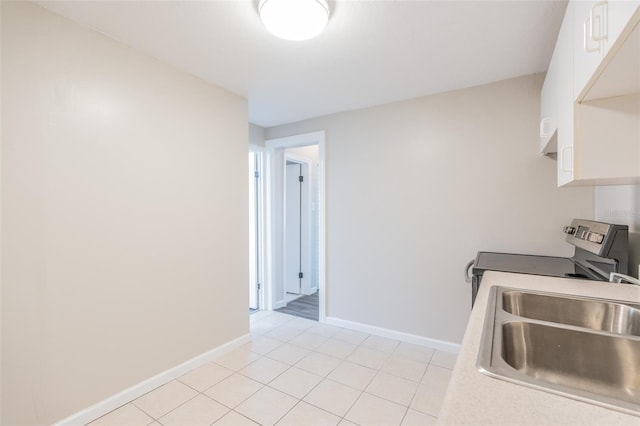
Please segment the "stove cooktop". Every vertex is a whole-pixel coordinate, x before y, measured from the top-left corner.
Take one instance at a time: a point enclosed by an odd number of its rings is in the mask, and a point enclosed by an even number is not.
[[[596,280],[602,280],[598,276],[585,269],[576,263],[570,258],[547,256],[502,253],[488,252],[479,252],[473,266],[473,275],[481,275],[486,270],[495,271],[550,276],[557,277],[576,278]]]

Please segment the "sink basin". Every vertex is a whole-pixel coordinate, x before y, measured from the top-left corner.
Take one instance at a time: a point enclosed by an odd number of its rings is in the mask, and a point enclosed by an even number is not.
[[[506,291],[502,293],[502,308],[507,312],[521,317],[563,324],[620,334],[640,336],[640,308],[636,305],[625,304],[597,299],[559,297],[546,294],[542,294],[519,291]]]
[[[527,322],[507,322],[502,325],[502,344],[504,361],[516,370],[536,380],[635,404],[640,404],[640,341],[617,336],[591,333]]]
[[[483,373],[496,378],[640,416],[640,305],[618,301],[520,290],[501,287],[491,287],[477,365],[479,370]]]

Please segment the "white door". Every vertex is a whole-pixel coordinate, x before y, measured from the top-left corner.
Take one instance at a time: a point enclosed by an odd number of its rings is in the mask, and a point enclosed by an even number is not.
[[[302,183],[300,179],[302,175],[302,164],[287,161],[286,165],[285,182],[285,240],[285,291],[288,293],[299,294],[301,291],[301,249],[302,245],[301,240],[301,205]]]

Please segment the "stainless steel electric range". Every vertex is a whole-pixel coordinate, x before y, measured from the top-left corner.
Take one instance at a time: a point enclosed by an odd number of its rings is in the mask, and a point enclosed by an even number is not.
[[[472,292],[472,306],[474,302],[485,271],[495,271],[594,280],[608,281],[612,272],[628,274],[628,226],[611,224],[578,219],[574,219],[570,226],[564,227],[563,231],[566,235],[566,242],[575,247],[574,255],[568,258],[560,257],[488,252],[478,252],[476,259],[468,264],[466,269],[467,281],[471,282]]]

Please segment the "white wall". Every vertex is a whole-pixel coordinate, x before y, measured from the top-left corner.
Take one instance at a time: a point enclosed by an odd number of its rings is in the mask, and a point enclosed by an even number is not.
[[[30,3],[2,1],[2,223],[2,424],[50,424],[139,382],[238,337],[248,332],[247,159],[247,100],[188,75],[95,32],[86,29]]]
[[[638,278],[640,263],[640,185],[620,185],[618,186],[606,186],[596,187],[595,192],[595,204],[596,210],[595,214],[596,220],[629,226],[629,274]]]
[[[470,287],[463,280],[463,267],[480,250],[523,252],[535,254],[570,255],[572,250],[564,242],[561,227],[574,217],[593,218],[593,188],[556,188],[556,162],[537,153],[538,140],[539,100],[542,76],[534,75],[462,90],[318,118],[265,130],[268,139],[326,129],[327,261],[327,316],[452,342],[460,343],[470,311]]]

